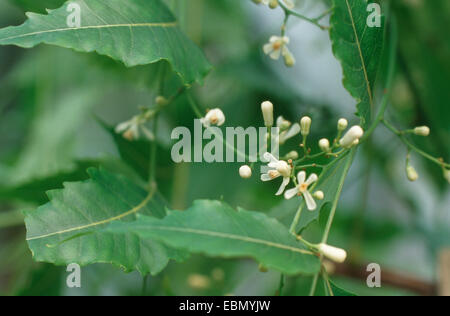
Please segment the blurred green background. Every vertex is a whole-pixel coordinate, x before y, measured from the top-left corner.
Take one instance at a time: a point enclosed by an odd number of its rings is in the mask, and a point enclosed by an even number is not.
[[[27,246],[21,210],[33,209],[47,201],[46,190],[62,187],[62,182],[86,179],[86,167],[102,164],[117,168],[123,142],[107,130],[100,122],[113,126],[137,113],[139,106],[151,105],[156,95],[155,80],[160,64],[130,69],[105,57],[83,54],[56,47],[41,46],[29,50],[13,47],[0,47],[0,295],[119,295],[142,294],[142,277],[137,273],[126,274],[112,266],[96,265],[82,268],[82,289],[69,289],[65,286],[66,268],[33,262]],[[262,124],[259,103],[268,99],[274,103],[277,114],[294,121],[307,114],[313,118],[313,138],[333,137],[337,120],[343,116],[356,123],[355,102],[341,85],[342,70],[332,54],[328,33],[301,21],[291,21],[288,30],[297,64],[290,70],[264,56],[261,48],[271,35],[279,33],[283,16],[281,10],[271,10],[244,0],[168,0],[186,34],[203,49],[214,68],[202,87],[195,87],[197,99],[205,107],[221,107],[226,114],[228,126],[258,126]],[[414,155],[413,161],[422,178],[416,183],[407,182],[404,169],[406,150],[393,135],[380,127],[371,140],[362,147],[349,176],[329,242],[349,250],[350,256],[348,268],[353,273],[359,272],[371,261],[393,274],[380,290],[367,288],[364,278],[350,278],[340,269],[331,277],[337,284],[360,295],[410,295],[435,294],[440,279],[438,273],[438,255],[450,245],[450,191],[441,169]],[[432,135],[425,139],[415,139],[417,145],[438,157],[450,160],[450,88],[450,39],[446,31],[450,22],[450,2],[446,0],[396,0],[388,2],[399,23],[399,43],[394,91],[388,113],[390,120],[403,129],[425,124],[431,127]],[[184,210],[197,198],[222,199],[234,206],[265,212],[284,222],[290,222],[297,205],[274,197],[275,186],[260,183],[256,176],[247,182],[238,176],[239,164],[173,164],[170,159],[170,130],[177,126],[192,126],[194,116],[183,97],[163,115],[160,129],[157,180],[171,207]],[[148,277],[145,295],[274,295],[280,275],[275,272],[261,273],[253,261],[214,259],[194,256],[183,264],[173,263],[157,277]],[[44,8],[57,8],[64,0],[0,0],[0,27],[20,24],[26,19],[24,11],[45,12]],[[305,0],[297,2],[297,9],[309,16],[316,16],[329,6],[329,1]],[[286,294],[298,295],[308,294],[311,279],[298,277],[287,280]],[[145,174],[146,163],[140,163],[138,158],[148,150],[147,144],[139,143],[135,147],[142,149],[132,164],[138,172]],[[305,234],[313,241],[319,241],[322,222],[312,224]],[[168,91],[178,88],[177,77],[168,80]],[[381,70],[379,87],[383,86],[383,74]],[[394,284],[406,279],[412,283]]]

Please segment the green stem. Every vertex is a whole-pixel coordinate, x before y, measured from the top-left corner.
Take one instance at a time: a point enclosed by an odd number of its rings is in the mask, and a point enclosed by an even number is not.
[[[319,27],[320,29],[325,30],[329,29],[329,27],[322,25],[318,22],[319,20],[323,18],[326,14],[323,14],[321,15],[317,18],[309,18],[295,11],[288,8],[283,2],[284,1],[279,1],[279,3],[282,9],[285,11],[286,15],[291,15],[304,20]]]
[[[353,162],[356,152],[356,147],[351,152],[352,157],[348,160],[345,166],[344,171],[340,180],[335,198],[333,202],[332,207],[322,238],[322,243],[327,243],[332,224],[335,216],[339,200],[343,190],[344,184],[351,166]],[[316,290],[318,280],[320,273],[319,271],[315,276],[312,284],[310,292],[310,296],[313,296]],[[323,256],[321,256],[321,263],[323,259]]]
[[[285,283],[285,275],[282,274],[280,277],[279,285],[277,294],[279,295],[277,296],[282,296],[283,291]]]

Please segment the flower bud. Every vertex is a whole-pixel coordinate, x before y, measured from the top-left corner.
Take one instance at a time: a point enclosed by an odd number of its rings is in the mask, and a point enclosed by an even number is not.
[[[155,99],[155,103],[159,106],[165,106],[169,103],[167,99],[163,96],[157,96]]]
[[[261,108],[263,115],[264,119],[264,123],[266,127],[272,127],[274,122],[273,113],[273,104],[271,103],[272,102],[266,101],[261,104]]]
[[[347,254],[345,250],[343,249],[337,248],[323,243],[318,246],[318,251],[322,254],[327,258],[333,261],[338,263],[342,263],[346,260]]]
[[[269,5],[270,8],[273,9],[277,8],[279,4],[278,1],[279,0],[270,0]]]
[[[239,171],[240,177],[244,179],[248,179],[251,178],[252,174],[252,172],[251,168],[247,165],[244,165],[240,167]]]
[[[258,269],[260,272],[264,273],[268,272],[268,268],[261,264],[259,264]]]
[[[296,61],[294,57],[291,52],[287,51],[284,55],[284,61],[286,66],[289,67],[293,67],[295,65]]]
[[[414,134],[420,136],[429,136],[430,132],[430,128],[426,126],[422,126],[420,127],[416,127],[414,130]]]
[[[338,121],[338,131],[342,132],[343,131],[348,127],[348,121],[345,119],[343,118]]]
[[[450,184],[450,170],[445,169],[444,172],[444,177]]]
[[[289,152],[286,156],[286,160],[287,159],[297,160],[299,157],[299,155],[297,151],[293,151]]]
[[[325,196],[323,191],[316,191],[313,195],[313,197],[317,200],[322,200],[326,197]]]
[[[358,144],[359,144],[359,140],[364,134],[364,130],[359,126],[353,126],[344,136],[339,142],[342,147],[346,148],[350,148]]]
[[[322,151],[326,153],[330,152],[330,143],[328,139],[324,138],[319,141],[319,146]]]
[[[417,172],[413,166],[409,165],[408,165],[406,169],[407,177],[410,180],[408,181],[414,182],[418,180],[419,176]]]
[[[312,122],[311,118],[307,116],[306,116],[302,118],[300,122],[301,130],[302,137],[303,136],[307,136],[309,135]]]

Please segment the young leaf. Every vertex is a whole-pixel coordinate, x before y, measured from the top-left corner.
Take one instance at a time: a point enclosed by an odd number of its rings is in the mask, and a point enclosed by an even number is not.
[[[150,273],[155,274],[159,272],[167,265],[169,258],[183,260],[183,254],[167,247],[153,240],[143,240],[133,233],[126,232],[111,234],[100,231],[103,227],[114,221],[130,221],[135,219],[138,212],[156,218],[161,218],[165,216],[165,212],[162,199],[155,190],[148,192],[133,182],[122,176],[111,173],[104,170],[88,169],[91,179],[84,182],[66,183],[64,189],[48,192],[50,202],[31,212],[26,212],[27,241],[36,261],[53,263],[57,265],[64,265],[72,263],[83,265],[95,263],[111,263],[122,268],[127,271],[137,270],[144,274]]]
[[[331,295],[338,297],[353,297],[357,296],[357,295],[346,290],[338,286],[330,280],[329,281],[330,287],[332,292]]]
[[[28,48],[44,43],[73,49],[82,52],[97,52],[123,62],[128,67],[153,63],[162,60],[167,60],[184,81],[186,83],[201,81],[210,69],[210,65],[199,48],[188,39],[178,28],[176,19],[164,4],[159,0],[75,0],[68,2],[56,10],[49,10],[47,15],[28,13],[28,21],[19,26],[0,29],[0,45],[15,45]],[[78,14],[72,9],[77,6],[80,8],[80,23],[79,27],[68,22],[71,14]]]
[[[158,219],[146,216],[139,216],[136,222],[114,222],[105,231],[116,233],[131,231],[137,234],[145,240],[158,240],[172,247],[196,253],[203,253],[210,256],[227,257],[252,257],[267,268],[272,268],[289,275],[302,274],[312,274],[318,271],[320,267],[319,259],[309,251],[279,222],[261,213],[248,211],[240,209],[236,211],[226,204],[218,201],[197,201],[190,209],[184,212],[172,211],[164,219]]]
[[[357,101],[358,116],[361,118],[362,126],[365,127],[370,123],[371,117],[371,113],[374,109],[374,93],[373,89],[377,73],[381,60],[383,44],[384,28],[383,22],[380,27],[374,26],[369,26],[367,21],[370,13],[368,12],[369,0],[334,0],[334,10],[330,20],[331,29],[330,34],[334,54],[341,63],[343,70],[344,77],[343,82],[344,86]]]

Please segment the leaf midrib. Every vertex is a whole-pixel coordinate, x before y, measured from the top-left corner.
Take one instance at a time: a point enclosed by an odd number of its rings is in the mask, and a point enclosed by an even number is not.
[[[363,69],[364,76],[366,83],[371,109],[373,109],[374,105],[373,104],[373,98],[367,71],[365,61],[362,52],[360,40],[356,29],[356,25],[354,19],[351,9],[351,7],[348,0],[345,0],[348,10],[349,15],[351,20],[351,24],[354,32],[356,43],[361,61],[361,62]]]
[[[262,244],[271,247],[290,251],[310,255],[314,255],[312,252],[298,248],[265,240],[255,238],[251,237],[236,235],[227,233],[223,233],[204,230],[195,229],[187,228],[182,228],[166,226],[154,226],[149,229],[172,231],[184,233],[188,233],[219,238],[236,240],[251,243]]]
[[[5,38],[0,38],[0,41],[5,41],[37,35],[60,32],[71,31],[75,31],[93,29],[111,28],[128,27],[126,28],[139,27],[176,27],[178,22],[174,21],[174,22],[149,23],[139,23],[117,24],[94,25],[88,26],[82,26],[78,27],[53,29],[49,30],[34,32],[13,36]]]
[[[152,189],[143,201],[135,207],[126,212],[116,216],[99,221],[80,226],[69,228],[59,231],[33,237],[26,238],[26,240],[29,241],[50,237],[63,234],[86,229],[106,224],[122,219],[126,217],[137,213],[150,202],[154,195],[156,190]]]

